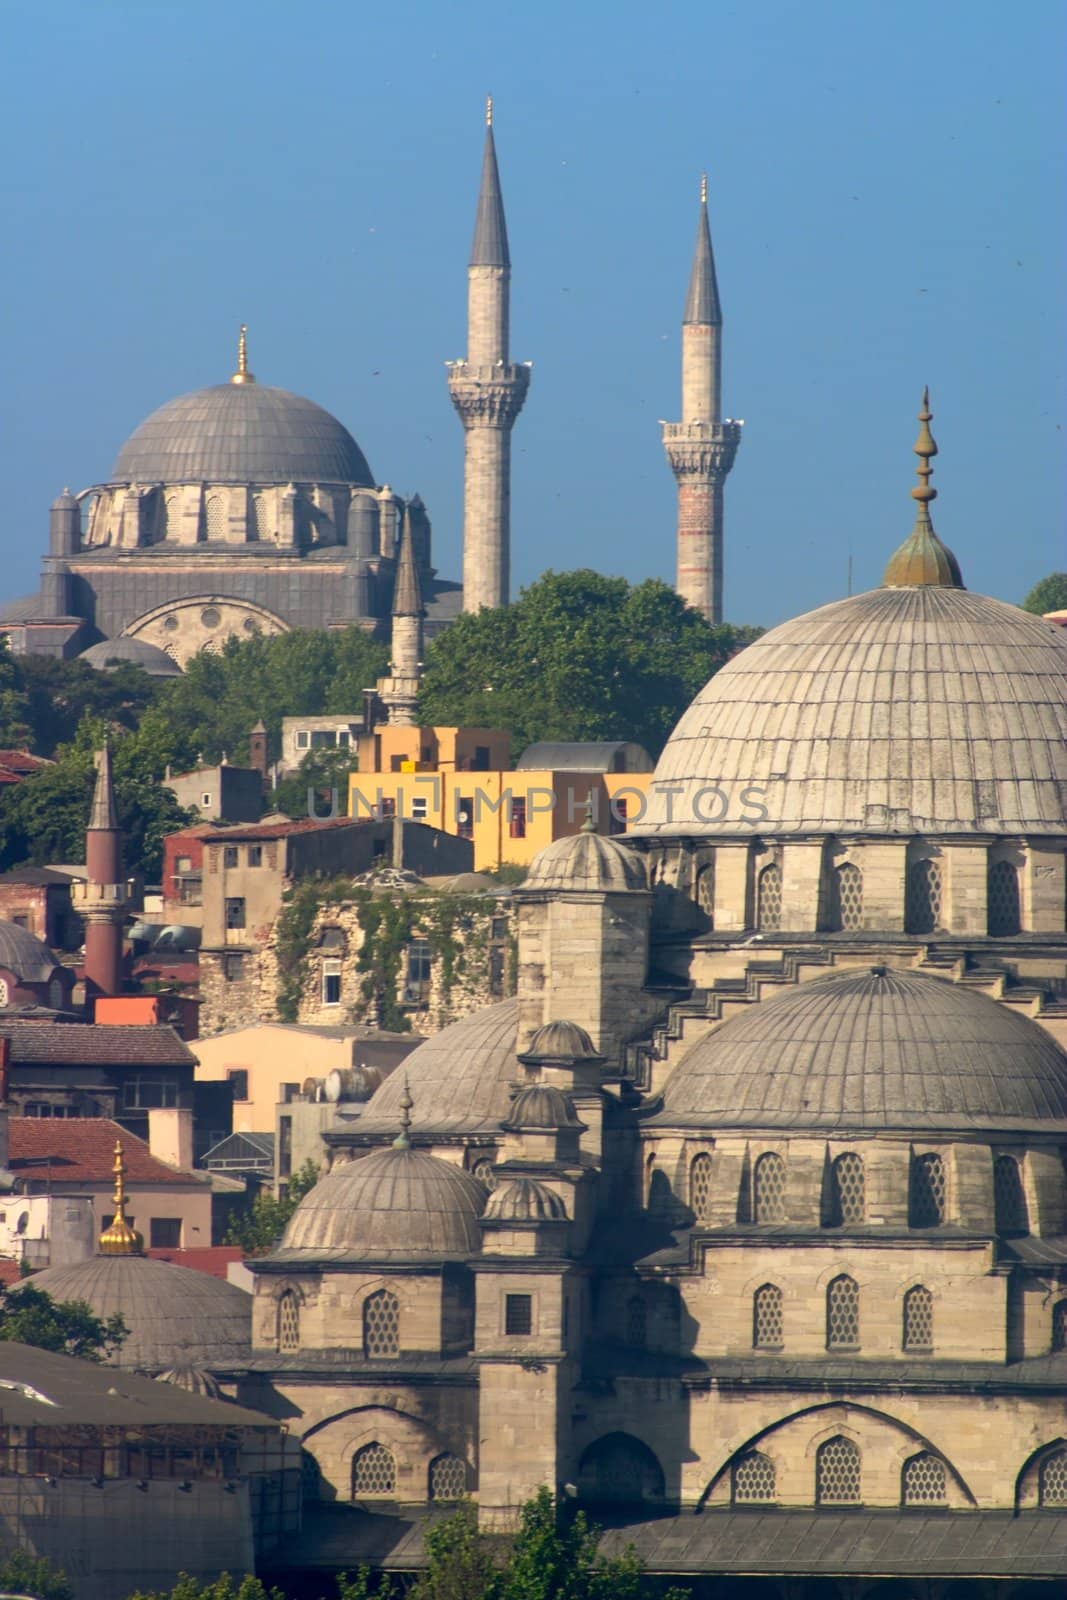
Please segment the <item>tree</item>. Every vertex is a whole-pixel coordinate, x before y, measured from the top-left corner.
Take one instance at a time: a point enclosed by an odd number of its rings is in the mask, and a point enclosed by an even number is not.
[[[429,646],[420,715],[428,723],[509,728],[513,734],[513,756],[532,742],[543,740],[634,740],[657,754],[684,710],[712,674],[760,632],[756,628],[710,624],[665,584],[651,579],[636,585],[587,570],[547,574],[525,590],[511,607],[464,614]]]
[[[231,1217],[225,1238],[226,1244],[239,1245],[247,1255],[264,1254],[275,1246],[300,1201],[319,1181],[319,1169],[309,1157],[302,1167],[290,1178],[286,1195],[278,1199],[266,1189],[259,1189],[249,1207]]]
[[[349,775],[357,769],[355,752],[350,748],[335,747],[311,751],[303,758],[298,769],[280,781],[271,794],[271,807],[297,820],[309,816],[309,789],[314,793],[314,814],[321,817],[329,817],[333,792],[336,791],[339,814],[347,813]]]
[[[607,1558],[598,1553],[598,1531],[590,1525],[581,1511],[572,1515],[555,1501],[549,1490],[544,1487],[522,1507],[520,1527],[492,1600],[640,1600],[649,1593],[642,1564],[632,1550],[617,1558]],[[688,1592],[672,1587],[663,1600],[686,1600]]]
[[[104,1320],[96,1316],[87,1303],[80,1301],[57,1301],[45,1291],[35,1288],[31,1282],[24,1282],[15,1293],[0,1285],[0,1340],[17,1342],[95,1362],[107,1360],[119,1350],[128,1332],[122,1317],[116,1314]]]
[[[32,732],[32,751],[51,758],[59,747],[73,741],[85,716],[128,732],[136,728],[145,711],[160,691],[160,682],[129,662],[101,672],[80,659],[67,661],[32,655],[21,658],[18,664]]]
[[[426,1535],[428,1565],[408,1593],[406,1600],[494,1600],[498,1580],[496,1550],[500,1543],[479,1530],[476,1507],[469,1501],[462,1501],[452,1514],[429,1528]]]
[[[36,1558],[17,1548],[6,1554],[0,1563],[0,1592],[34,1597],[34,1600],[74,1600],[74,1591],[63,1571],[55,1567],[45,1558]]]
[[[1022,609],[1040,615],[1056,611],[1067,610],[1067,573],[1057,572],[1049,575],[1035,584],[1022,602]]]

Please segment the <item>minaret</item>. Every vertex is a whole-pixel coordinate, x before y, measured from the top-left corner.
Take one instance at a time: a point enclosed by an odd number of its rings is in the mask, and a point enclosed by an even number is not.
[[[662,424],[662,436],[668,460],[678,486],[678,525],[677,590],[683,599],[714,623],[722,621],[723,549],[723,486],[734,461],[741,434],[741,423],[721,420],[721,342],[722,320],[707,211],[707,175],[702,177],[697,236],[682,329],[682,422]]]
[[[129,890],[122,874],[121,847],[122,836],[118,821],[113,786],[110,748],[106,742],[96,757],[96,782],[86,837],[86,880],[72,885],[72,900],[85,925],[85,977],[87,998],[116,995],[120,992],[123,931]]]
[[[378,696],[387,708],[389,725],[417,726],[417,703],[421,682],[423,646],[423,606],[414,549],[411,510],[405,506],[394,584],[390,676],[378,681]]]
[[[530,375],[528,366],[509,363],[510,258],[492,125],[492,98],[487,103],[487,130],[473,242],[468,272],[468,345],[466,361],[449,363],[449,393],[465,429],[463,603],[466,612],[508,603],[510,580],[510,432],[525,400]]]

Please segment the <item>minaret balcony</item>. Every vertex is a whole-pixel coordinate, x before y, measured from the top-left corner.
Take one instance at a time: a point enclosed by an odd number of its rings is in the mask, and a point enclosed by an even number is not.
[[[74,881],[71,885],[71,904],[84,916],[90,916],[95,913],[123,910],[131,903],[134,881],[128,880],[122,883],[102,884],[85,881]]]
[[[728,419],[722,423],[714,423],[701,421],[685,423],[661,423],[663,444],[691,441],[703,443],[708,442],[731,443],[735,451],[740,441],[743,422]]]

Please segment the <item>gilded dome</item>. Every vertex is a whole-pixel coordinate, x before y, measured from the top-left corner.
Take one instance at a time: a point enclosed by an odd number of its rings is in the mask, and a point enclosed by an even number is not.
[[[1067,632],[1011,605],[954,587],[916,586],[879,589],[833,603],[780,625],[740,652],[711,679],[680,720],[656,767],[644,816],[632,830],[641,836],[717,836],[796,833],[1063,833],[1067,792]]]
[[[562,1198],[545,1184],[535,1179],[519,1178],[500,1186],[490,1197],[485,1210],[485,1220],[500,1222],[559,1222],[568,1220],[566,1206]]]
[[[372,1097],[358,1123],[358,1131],[393,1135],[401,1128],[405,1085],[409,1086],[415,1111],[414,1127],[417,1132],[459,1133],[497,1130],[508,1113],[516,1083],[524,1076],[515,1056],[518,1021],[518,1000],[513,998],[478,1011],[428,1039],[403,1061],[403,1072],[393,1072]]]
[[[120,1314],[129,1331],[113,1364],[155,1372],[187,1366],[210,1369],[224,1368],[248,1358],[251,1334],[251,1296],[233,1284],[185,1267],[139,1255],[97,1255],[76,1264],[51,1267],[33,1275],[32,1284],[60,1301],[84,1301],[101,1320]],[[19,1285],[13,1285],[10,1293],[18,1293]]]
[[[465,1257],[481,1249],[479,1221],[487,1197],[484,1186],[458,1166],[410,1148],[391,1147],[334,1168],[300,1202],[287,1227],[275,1260],[307,1259],[393,1261]]]
[[[568,889],[607,892],[648,890],[645,864],[640,856],[615,839],[598,834],[590,828],[583,827],[577,834],[553,841],[535,856],[521,889],[538,891]]]
[[[216,385],[175,398],[160,407],[135,429],[120,452],[109,480],[116,483],[163,484],[205,483],[222,484],[287,484],[291,482],[374,486],[369,466],[354,439],[338,420],[311,401],[286,391],[249,382]]]
[[[1043,1028],[975,990],[909,970],[875,967],[806,982],[737,1014],[694,1045],[668,1079],[654,1127],[910,1130],[995,1130],[1048,1132],[1067,1128],[1067,1055]]]

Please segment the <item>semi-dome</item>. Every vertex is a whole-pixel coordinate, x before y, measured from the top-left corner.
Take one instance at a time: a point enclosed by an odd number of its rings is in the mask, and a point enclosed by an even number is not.
[[[138,667],[148,675],[161,678],[181,676],[182,668],[165,650],[146,640],[125,635],[101,641],[81,653],[79,658],[97,670],[113,670],[116,666],[127,663]]]
[[[514,1130],[539,1131],[563,1129],[580,1130],[584,1127],[577,1116],[572,1099],[553,1085],[533,1084],[519,1091],[513,1101],[503,1126]]]
[[[726,664],[708,683],[680,720],[657,765],[644,814],[631,831],[644,836],[717,836],[796,833],[911,834],[928,831],[971,834],[1063,833],[1067,778],[1067,632],[1011,605],[949,586],[919,585],[875,590],[821,607],[767,632]]]
[[[669,1077],[653,1125],[676,1128],[757,1128],[1056,1132],[1067,1128],[1067,1055],[1041,1027],[975,990],[912,971],[879,966],[811,981],[735,1015],[693,1046]]]
[[[370,469],[355,440],[339,421],[312,401],[280,389],[235,381],[198,390],[165,403],[136,428],[120,451],[111,475],[111,482],[147,484],[226,483],[272,485],[293,482],[374,486]]]
[[[648,890],[645,864],[642,857],[614,839],[598,834],[591,822],[576,834],[553,841],[535,856],[522,888],[526,890],[583,890],[609,892]]]
[[[0,967],[12,973],[17,979],[31,984],[44,983],[48,981],[57,968],[57,961],[48,946],[25,928],[6,920],[0,920]]]
[[[518,1178],[500,1187],[490,1197],[484,1213],[486,1221],[522,1223],[541,1222],[560,1222],[568,1220],[566,1206],[560,1195],[538,1180],[526,1178]]]
[[[33,1275],[32,1284],[59,1301],[83,1301],[99,1319],[120,1315],[129,1332],[112,1362],[123,1367],[159,1371],[188,1366],[204,1369],[226,1368],[246,1360],[250,1352],[252,1296],[233,1284],[181,1266],[136,1254],[98,1255],[75,1264],[47,1268]],[[10,1292],[17,1295],[20,1286],[13,1284]]]
[[[374,1261],[400,1261],[464,1257],[480,1250],[479,1220],[487,1198],[484,1186],[457,1166],[405,1146],[395,1146],[334,1168],[302,1199],[288,1225],[274,1260],[314,1259]]]
[[[519,1002],[513,998],[481,1010],[442,1030],[418,1047],[403,1063],[403,1072],[393,1072],[372,1097],[359,1121],[359,1132],[395,1134],[402,1124],[406,1083],[415,1103],[415,1131],[453,1134],[486,1131],[497,1132],[510,1107],[513,1090],[523,1075],[515,1055]]]

